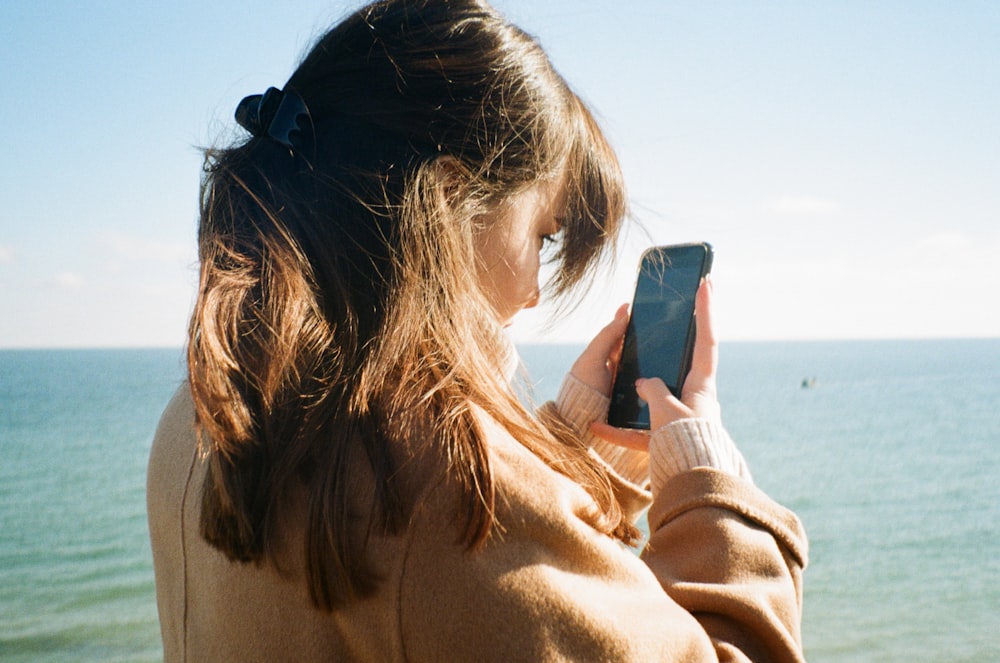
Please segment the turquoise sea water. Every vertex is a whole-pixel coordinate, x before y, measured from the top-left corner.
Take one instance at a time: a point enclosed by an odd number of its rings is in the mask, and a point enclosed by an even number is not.
[[[752,466],[756,482],[802,517],[811,538],[811,564],[806,573],[804,639],[810,661],[1000,661],[1000,425],[1000,340],[792,343],[723,344],[720,389],[725,421]],[[0,351],[0,661],[156,661],[161,657],[144,508],[145,462],[158,416],[183,374],[179,350]],[[550,397],[580,348],[570,346],[522,347],[539,400]],[[816,378],[812,388],[801,388],[804,378]]]

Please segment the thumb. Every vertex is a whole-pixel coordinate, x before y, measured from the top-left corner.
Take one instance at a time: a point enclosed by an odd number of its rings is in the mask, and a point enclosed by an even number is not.
[[[674,421],[692,416],[692,411],[673,395],[663,381],[659,378],[649,378],[636,381],[636,389],[639,397],[646,401],[649,407],[650,415],[650,430],[655,430]]]

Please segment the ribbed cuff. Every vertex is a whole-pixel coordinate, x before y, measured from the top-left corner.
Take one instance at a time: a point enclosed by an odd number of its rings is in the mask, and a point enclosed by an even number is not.
[[[575,429],[592,452],[620,477],[640,490],[645,490],[649,481],[649,457],[647,453],[621,447],[605,441],[591,433],[589,429],[592,422],[605,419],[611,399],[570,374],[566,374],[555,403],[561,416]]]
[[[650,441],[650,476],[654,495],[673,477],[683,472],[699,467],[710,467],[752,481],[751,475],[745,460],[728,433],[719,422],[696,418],[689,418],[673,422],[654,431]]]
[[[556,406],[561,416],[576,429],[581,436],[588,440],[592,437],[589,431],[590,423],[605,418],[611,399],[584,383],[569,372],[564,379],[556,399]]]

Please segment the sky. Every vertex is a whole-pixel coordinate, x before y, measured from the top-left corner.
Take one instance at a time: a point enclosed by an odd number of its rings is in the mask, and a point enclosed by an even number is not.
[[[509,18],[538,38],[563,76],[594,110],[623,163],[633,214],[616,262],[591,289],[574,314],[554,324],[546,306],[523,314],[510,331],[520,342],[578,342],[590,338],[631,295],[637,256],[648,245],[707,240],[716,248],[714,273],[719,333],[723,341],[1000,336],[1000,3],[968,0],[819,2],[494,0]],[[360,2],[112,1],[98,2],[6,0],[0,8],[0,347],[181,347],[197,283],[195,239],[202,148],[238,137],[231,114],[241,97],[283,84],[315,38]]]

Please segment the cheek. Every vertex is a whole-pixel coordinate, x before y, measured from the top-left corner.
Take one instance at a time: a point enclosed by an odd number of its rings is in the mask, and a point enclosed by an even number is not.
[[[538,280],[540,264],[539,251],[534,242],[530,242],[524,246],[517,258],[516,281],[521,294],[533,295],[538,289]]]
[[[492,299],[503,322],[509,322],[519,311],[536,305],[539,293],[538,281],[540,261],[537,249],[530,241],[519,245],[506,247],[501,264],[491,273],[493,290]]]

